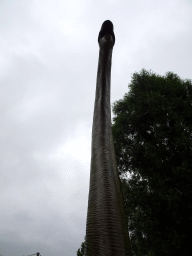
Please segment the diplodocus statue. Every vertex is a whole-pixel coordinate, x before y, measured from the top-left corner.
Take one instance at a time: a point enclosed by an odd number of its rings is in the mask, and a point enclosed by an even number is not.
[[[100,51],[99,52],[99,57],[97,77],[96,92],[93,121],[92,134],[92,143],[90,181],[86,229],[85,250],[85,256],[131,256],[131,250],[127,220],[124,207],[123,200],[117,168],[112,134],[111,125],[110,87],[112,51],[115,43],[115,36],[113,30],[113,25],[111,21],[107,20],[102,25],[98,39]]]

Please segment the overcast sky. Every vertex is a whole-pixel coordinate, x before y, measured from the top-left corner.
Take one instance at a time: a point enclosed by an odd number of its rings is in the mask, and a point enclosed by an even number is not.
[[[128,84],[131,78],[131,74],[144,68],[162,75],[169,71],[176,73],[183,79],[192,79],[192,0],[56,0],[0,0],[0,127],[0,254],[4,256],[24,256],[38,252],[43,256],[74,256],[85,236],[89,185],[91,149],[91,133],[99,49],[97,39],[102,22],[108,19],[113,22],[116,40],[113,52],[111,86],[111,103],[122,98],[124,94],[128,92]]]

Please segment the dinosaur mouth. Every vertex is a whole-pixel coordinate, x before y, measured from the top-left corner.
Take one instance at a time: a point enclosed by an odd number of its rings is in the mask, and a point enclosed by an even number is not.
[[[101,29],[99,33],[98,40],[99,43],[99,40],[105,36],[107,34],[111,35],[113,39],[114,44],[113,42],[114,45],[115,43],[115,36],[113,30],[113,23],[109,20],[105,20],[107,21],[104,21],[101,27]]]

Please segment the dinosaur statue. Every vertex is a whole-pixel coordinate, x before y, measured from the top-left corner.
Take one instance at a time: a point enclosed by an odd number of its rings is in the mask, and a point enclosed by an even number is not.
[[[96,93],[92,132],[92,145],[91,164],[90,181],[88,205],[86,229],[85,250],[85,256],[131,256],[131,248],[128,230],[127,218],[126,217],[123,200],[117,168],[112,134],[111,125],[110,87],[111,67],[112,52],[115,41],[115,36],[113,30],[113,23],[107,19],[102,25],[98,38],[100,50],[97,76]]]

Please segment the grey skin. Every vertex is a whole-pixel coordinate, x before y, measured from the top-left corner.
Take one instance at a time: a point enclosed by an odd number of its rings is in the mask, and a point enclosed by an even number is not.
[[[110,87],[111,67],[112,52],[115,41],[115,36],[113,30],[113,25],[111,21],[105,21],[102,25],[98,38],[100,50],[99,53],[99,58],[97,78],[95,104],[92,131],[92,143],[91,162],[90,181],[88,205],[86,229],[85,252],[85,256],[131,256],[131,248],[128,230],[127,220],[123,202],[123,198],[117,168],[112,134],[111,125]]]

